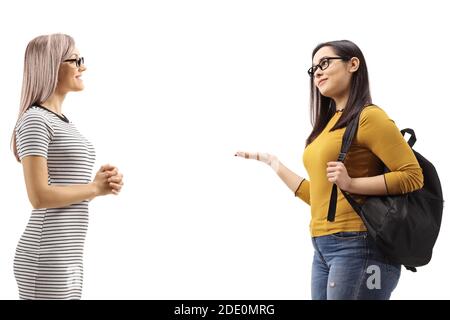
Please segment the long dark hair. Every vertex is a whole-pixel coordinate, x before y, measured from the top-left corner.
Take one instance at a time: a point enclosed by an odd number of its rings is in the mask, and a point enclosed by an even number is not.
[[[345,127],[362,108],[372,103],[369,86],[368,72],[364,56],[358,46],[349,40],[340,40],[321,43],[312,51],[312,59],[319,49],[326,46],[332,47],[336,55],[343,57],[343,61],[348,61],[353,57],[357,57],[360,62],[358,70],[352,74],[349,97],[346,105],[339,120],[330,131]],[[336,107],[335,103],[331,98],[323,96],[314,84],[314,77],[311,77],[310,84],[310,117],[313,129],[306,141],[306,147],[320,134],[336,111]]]

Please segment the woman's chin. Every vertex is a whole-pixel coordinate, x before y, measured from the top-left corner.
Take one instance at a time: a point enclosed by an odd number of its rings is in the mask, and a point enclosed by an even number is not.
[[[75,87],[70,91],[77,92],[84,90],[84,85],[79,86],[81,85]]]
[[[331,96],[328,95],[326,90],[319,90],[320,94],[325,97],[329,98]]]

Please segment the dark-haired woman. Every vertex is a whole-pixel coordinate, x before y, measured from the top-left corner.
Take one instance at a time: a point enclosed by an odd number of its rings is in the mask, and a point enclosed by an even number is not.
[[[402,266],[390,262],[375,246],[368,234],[363,222],[339,190],[350,192],[362,203],[367,195],[391,195],[407,193],[419,189],[423,186],[423,174],[415,156],[397,127],[384,110],[373,104],[370,93],[367,66],[361,50],[351,41],[342,40],[321,43],[312,52],[312,66],[308,71],[311,81],[311,93],[310,110],[313,129],[306,141],[303,157],[303,162],[309,176],[308,180],[297,175],[282,164],[275,155],[264,153],[237,152],[236,156],[262,161],[269,164],[295,195],[311,206],[311,218],[310,229],[314,251],[311,287],[312,299],[389,299],[398,282]],[[339,155],[342,139],[346,125],[361,111],[358,131],[344,163],[335,161]],[[338,188],[338,199],[334,223],[327,221],[330,194],[334,183]],[[392,172],[383,173],[383,162]]]

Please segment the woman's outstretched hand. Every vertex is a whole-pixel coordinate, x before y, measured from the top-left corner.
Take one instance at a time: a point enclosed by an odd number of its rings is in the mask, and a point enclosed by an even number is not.
[[[257,153],[239,151],[235,153],[235,156],[242,157],[246,159],[252,159],[260,161],[265,163],[272,167],[272,169],[276,172],[278,172],[279,166],[279,162],[278,158],[274,155],[266,153],[264,153],[256,152]]]
[[[268,153],[263,153],[255,152],[257,153],[239,151],[235,153],[235,156],[241,157],[247,159],[252,159],[260,161],[265,163],[272,167],[272,168],[281,179],[288,187],[295,194],[304,178],[299,176],[284,165],[279,160],[276,156]]]

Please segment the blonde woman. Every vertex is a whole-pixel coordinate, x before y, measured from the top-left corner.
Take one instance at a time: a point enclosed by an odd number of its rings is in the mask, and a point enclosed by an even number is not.
[[[62,113],[63,102],[67,93],[80,91],[85,88],[81,77],[86,68],[72,37],[62,34],[51,34],[37,37],[30,42],[25,50],[24,71],[20,109],[12,140],[15,157],[22,164],[28,197],[33,207],[31,217],[17,247],[14,262],[14,272],[19,289],[20,299],[80,299],[82,290],[83,268],[83,247],[88,224],[88,202],[98,196],[120,193],[123,183],[123,176],[116,167],[109,165],[102,166],[91,183],[91,176],[95,158],[94,147],[77,129],[73,123]]]

